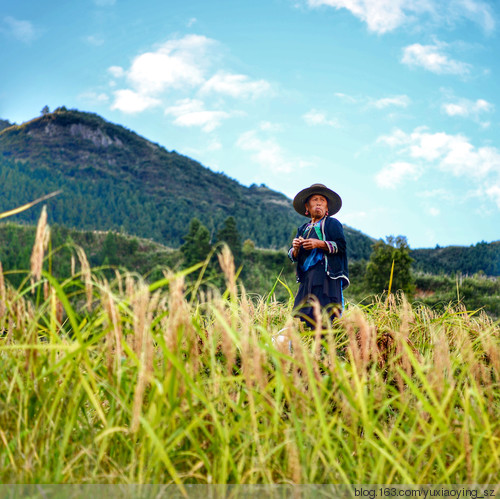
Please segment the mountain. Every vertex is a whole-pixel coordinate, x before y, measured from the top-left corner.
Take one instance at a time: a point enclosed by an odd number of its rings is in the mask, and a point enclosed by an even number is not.
[[[108,122],[98,115],[61,107],[21,125],[5,126],[0,132],[0,182],[2,186],[0,201],[0,212],[27,202],[47,193],[61,189],[63,193],[46,204],[50,222],[86,230],[115,230],[153,239],[169,247],[179,247],[191,218],[198,217],[214,236],[228,216],[234,216],[242,239],[252,239],[258,247],[279,248],[288,246],[297,227],[304,219],[293,211],[291,202],[287,197],[262,185],[245,186],[221,173],[216,173],[187,157],[153,143],[121,126]],[[373,240],[359,231],[345,227],[351,259],[369,258]],[[30,223],[36,222],[40,210],[31,210],[15,218]]]

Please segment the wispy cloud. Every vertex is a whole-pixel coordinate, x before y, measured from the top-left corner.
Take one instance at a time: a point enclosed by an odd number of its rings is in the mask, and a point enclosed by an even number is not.
[[[336,92],[334,95],[338,98],[346,102],[353,103],[359,102],[357,98],[347,94],[340,92]]]
[[[388,107],[399,107],[406,108],[411,103],[411,99],[406,95],[398,95],[390,97],[382,98],[373,101],[370,105],[378,109],[384,109]]]
[[[474,101],[462,98],[463,99],[457,99],[453,102],[446,102],[442,104],[442,108],[443,112],[452,117],[472,118],[478,120],[483,113],[488,113],[494,111],[494,105],[483,99],[478,99]]]
[[[326,126],[335,127],[337,128],[341,126],[337,119],[333,118],[328,118],[326,113],[322,111],[316,109],[312,109],[302,116],[302,117],[308,126]]]
[[[109,101],[109,97],[106,93],[100,92],[102,93],[92,92],[86,92],[79,94],[77,98],[84,101],[88,103],[97,104],[101,104],[106,103]]]
[[[401,62],[411,67],[420,67],[437,74],[451,74],[463,76],[469,74],[472,67],[470,64],[450,58],[446,53],[446,49],[448,48],[448,44],[442,42],[438,42],[432,45],[413,44],[404,48]]]
[[[376,182],[380,187],[394,189],[403,183],[403,181],[410,180],[417,180],[421,174],[421,168],[417,165],[406,162],[395,162],[386,166],[376,174],[375,178]]]
[[[378,143],[385,143],[395,149],[398,157],[407,158],[408,162],[399,162],[404,167],[397,169],[405,173],[399,176],[395,173],[396,181],[401,181],[415,173],[422,175],[425,169],[432,168],[457,177],[462,177],[468,180],[468,185],[475,185],[479,188],[478,192],[483,192],[497,204],[498,199],[497,194],[500,184],[500,150],[489,146],[477,147],[472,144],[467,137],[459,134],[453,135],[442,132],[430,133],[426,127],[420,127],[408,134],[400,130],[395,130],[390,136],[383,136],[378,139]],[[390,165],[381,170],[378,175],[394,173],[395,168]],[[414,170],[409,165],[416,165],[420,170]],[[384,183],[377,182],[381,187],[388,187]]]
[[[237,98],[257,97],[269,92],[271,88],[270,84],[264,80],[251,80],[247,75],[239,74],[233,74],[220,71],[203,84],[200,91],[205,94],[213,92],[226,95]]]
[[[251,157],[253,161],[262,167],[267,169],[276,174],[290,173],[300,168],[311,166],[311,162],[296,158],[291,158],[282,147],[278,144],[274,138],[261,138],[256,131],[251,130],[244,133],[239,137],[236,146],[245,151],[253,152]]]
[[[345,9],[366,24],[370,31],[381,34],[392,31],[404,25],[410,25],[424,22],[425,20],[430,19],[435,23],[448,25],[466,19],[478,24],[487,32],[491,32],[496,26],[490,5],[482,0],[451,0],[444,2],[440,0],[306,0],[307,5],[312,8],[327,7],[338,9]]]
[[[10,16],[5,16],[0,26],[0,33],[2,33],[6,36],[17,40],[23,43],[29,44],[37,38],[39,33],[35,28],[33,22],[26,20],[20,20]]]
[[[102,36],[98,35],[89,35],[85,37],[84,36],[83,40],[86,44],[97,47],[102,46],[105,42],[104,38]]]
[[[206,132],[210,132],[214,130],[220,125],[222,121],[230,117],[230,113],[218,110],[206,110],[202,101],[193,99],[184,99],[179,101],[173,106],[168,107],[165,111],[165,115],[171,115],[175,117],[174,124],[179,126],[188,127],[199,127]]]

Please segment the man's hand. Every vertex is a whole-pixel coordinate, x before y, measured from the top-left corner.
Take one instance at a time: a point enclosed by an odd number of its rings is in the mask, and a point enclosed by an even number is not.
[[[298,237],[300,238],[294,238],[292,242],[293,252],[294,259],[295,258],[297,258],[297,256],[303,241],[304,241],[304,238],[302,237]]]
[[[310,238],[312,239],[303,239],[301,244],[303,248],[307,250],[311,250],[315,248],[324,249],[322,250],[327,249],[326,243],[325,242],[318,239],[314,239]]]

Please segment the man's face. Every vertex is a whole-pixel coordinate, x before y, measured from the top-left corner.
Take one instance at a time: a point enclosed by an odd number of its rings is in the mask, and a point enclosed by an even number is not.
[[[328,209],[328,204],[327,200],[324,196],[320,195],[312,195],[305,204],[305,205],[311,217],[317,219],[322,218],[325,216]]]

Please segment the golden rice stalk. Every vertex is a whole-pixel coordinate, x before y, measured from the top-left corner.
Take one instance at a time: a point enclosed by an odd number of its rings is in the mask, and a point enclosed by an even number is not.
[[[107,356],[108,372],[111,377],[113,371],[113,358],[115,366],[116,372],[120,372],[119,368],[121,364],[121,359],[123,354],[122,341],[123,336],[120,313],[108,284],[102,296],[103,309],[106,311],[108,327],[112,328],[112,335],[107,335],[107,341],[108,347]]]
[[[181,275],[173,277],[170,275],[168,276],[172,278],[169,285],[168,307],[169,313],[168,321],[164,330],[166,344],[168,349],[174,353],[177,349],[178,341],[179,337],[178,336],[183,325],[189,320],[188,307],[184,294],[184,276]]]
[[[441,396],[445,388],[447,378],[453,384],[451,362],[449,346],[444,329],[442,327],[438,327],[434,334],[433,370],[430,373],[431,385],[440,396]]]
[[[413,317],[411,306],[403,295],[402,308],[402,323],[399,330],[399,334],[397,335],[396,354],[401,360],[401,364],[403,369],[407,375],[410,375],[412,370],[411,361],[408,355],[407,350],[403,345],[403,343],[410,343],[409,337],[410,327],[410,323]]]
[[[93,289],[91,268],[87,258],[85,252],[82,248],[77,246],[76,249],[81,268],[81,272],[85,287],[86,293],[86,305],[88,310],[90,310],[92,303],[92,295]]]
[[[47,216],[46,207],[44,206],[37,226],[36,235],[31,257],[31,261],[32,283],[41,279],[43,264],[44,252],[47,248],[50,235],[49,228],[47,224]]]
[[[132,432],[136,432],[139,427],[139,423],[145,390],[151,374],[153,371],[153,362],[154,346],[153,337],[150,329],[153,313],[158,304],[160,296],[159,292],[155,293],[150,299],[149,289],[147,285],[141,283],[137,292],[133,298],[132,302],[132,306],[134,317],[134,324],[135,350],[140,360],[139,374],[134,394],[131,429]]]
[[[228,289],[232,296],[234,297],[237,295],[236,290],[236,283],[235,268],[234,259],[231,251],[228,246],[224,244],[221,251],[218,255],[218,259],[222,270],[225,276]]]
[[[6,212],[0,213],[0,219],[1,219],[18,214],[32,207],[37,204],[57,195],[63,191],[59,190],[44,196],[35,200],[31,202],[14,209]]]
[[[300,484],[302,477],[302,466],[301,466],[299,453],[293,431],[289,428],[286,433],[287,439],[286,449],[287,451],[287,466],[289,475],[291,479],[294,484]]]

